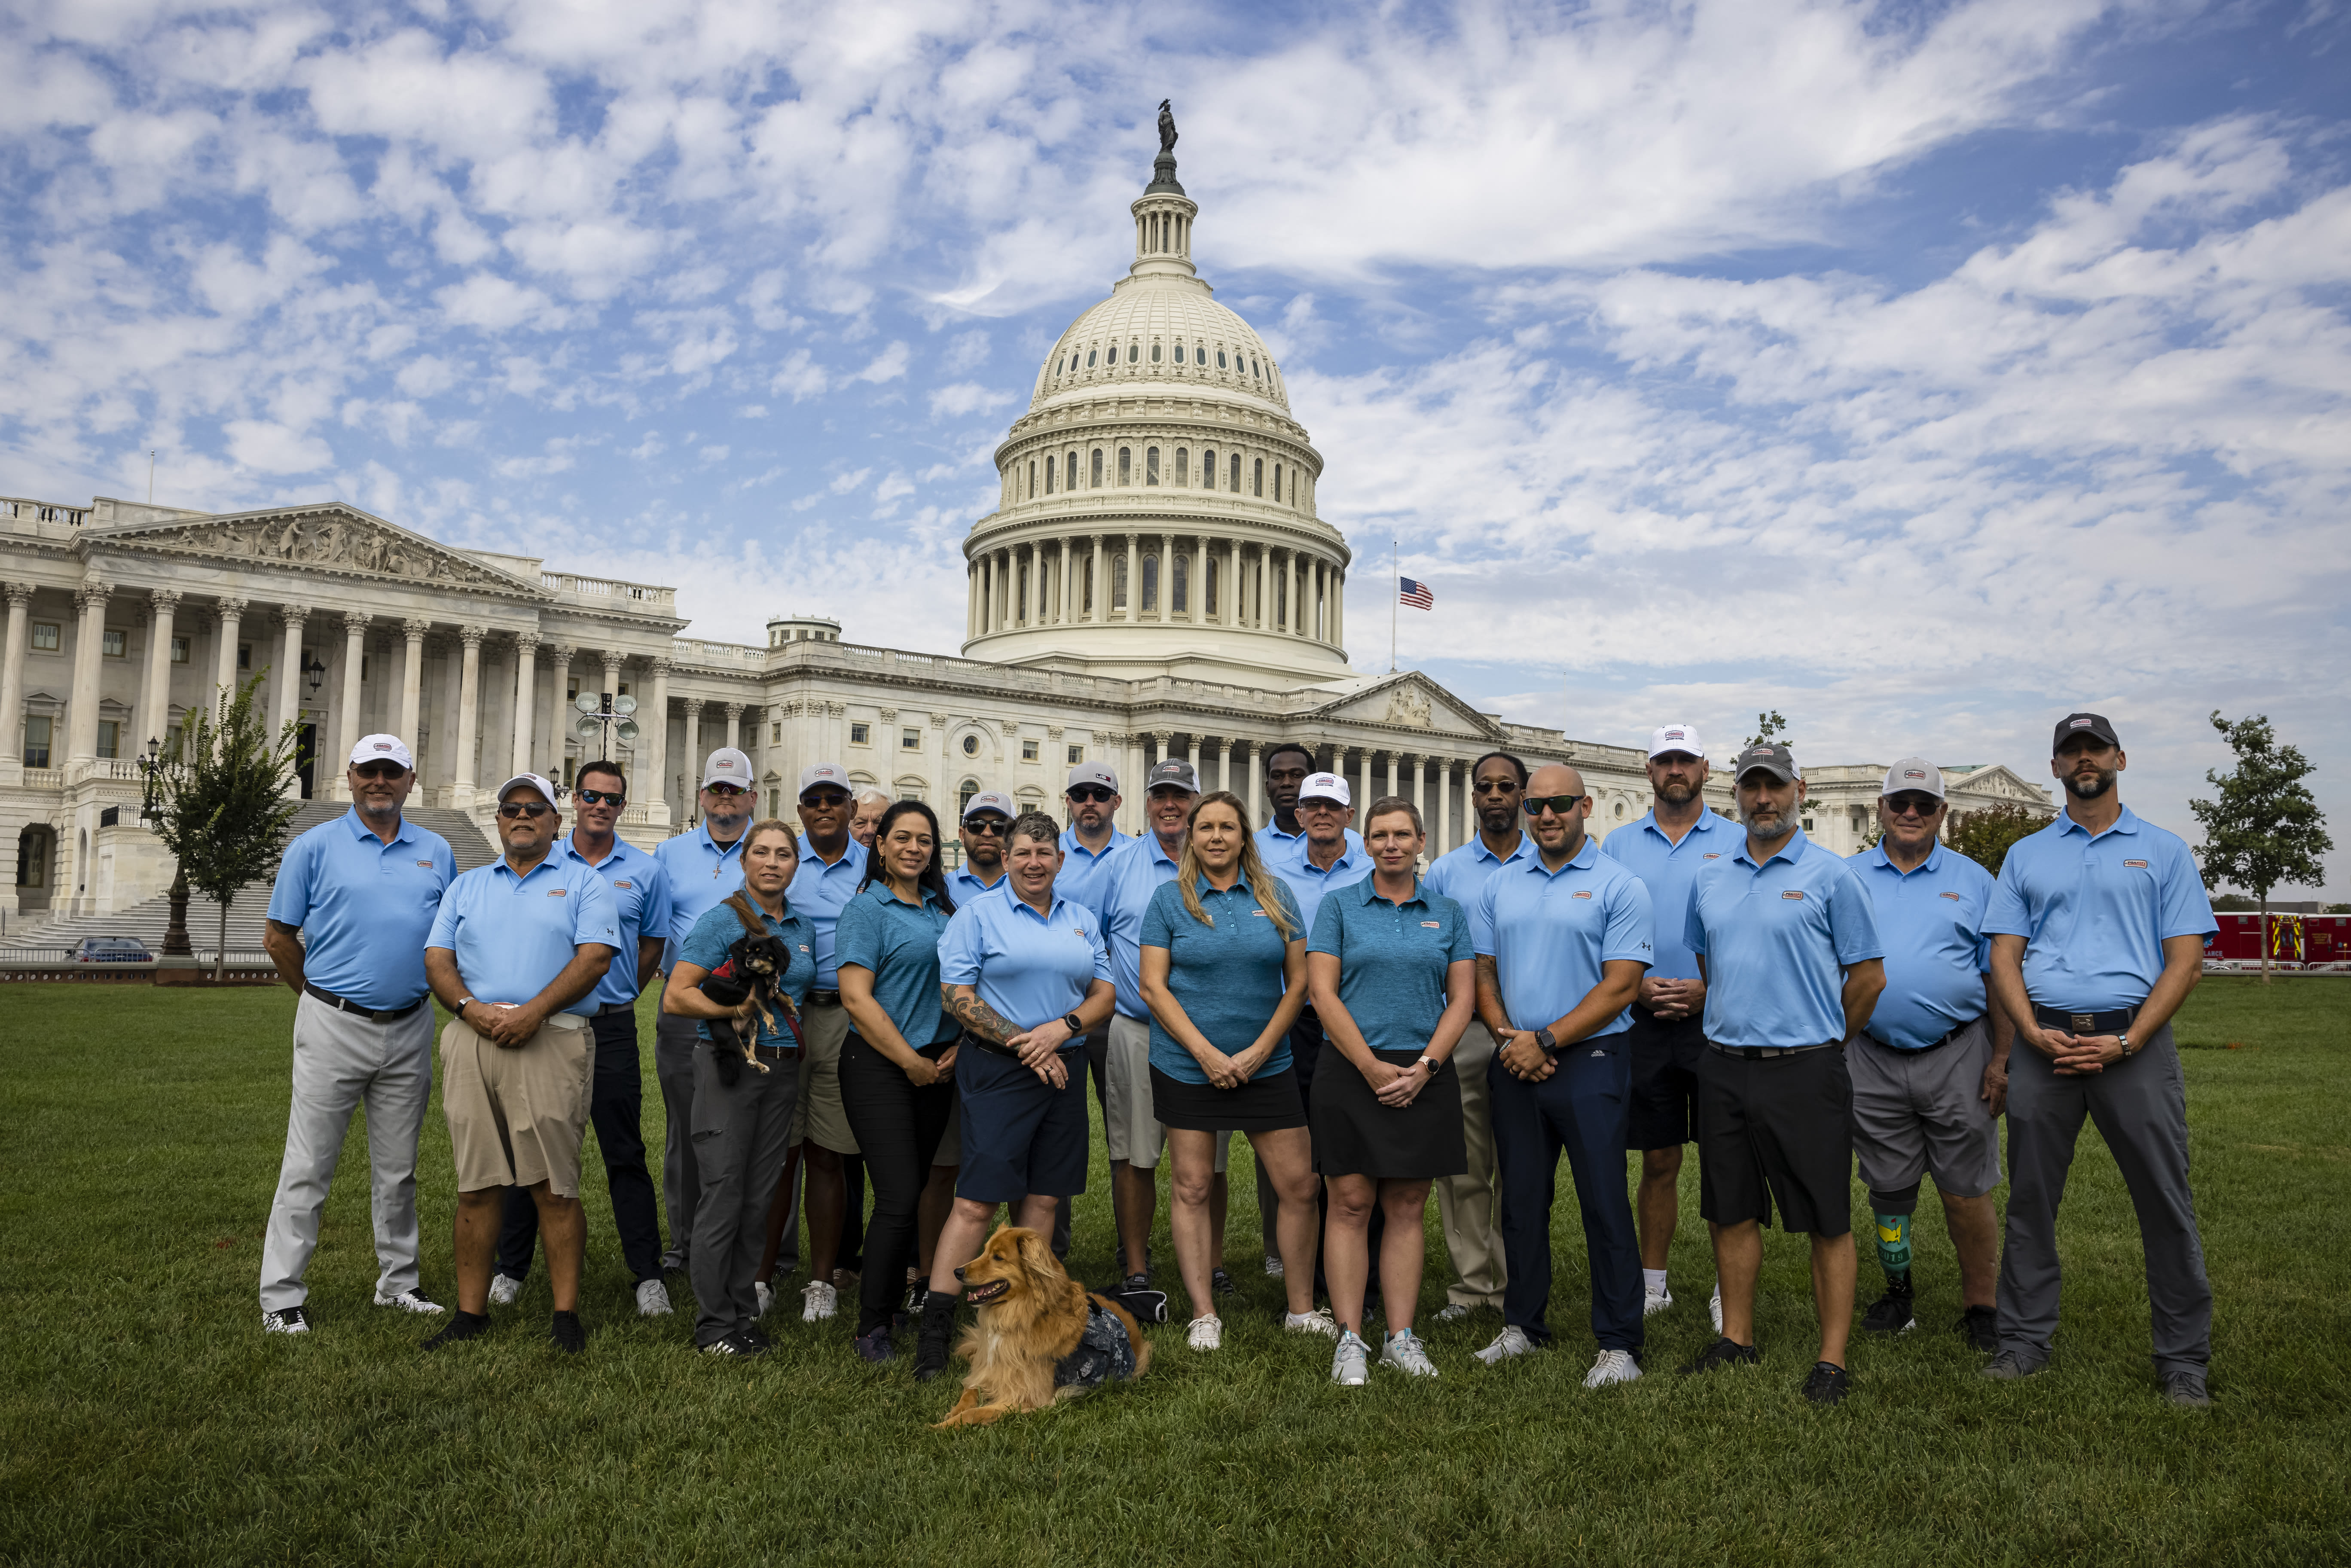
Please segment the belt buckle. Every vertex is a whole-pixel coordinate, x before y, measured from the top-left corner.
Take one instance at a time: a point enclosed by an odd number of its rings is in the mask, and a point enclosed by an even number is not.
[[[2095,1018],[2093,1014],[2075,1012],[2069,1015],[2072,1022],[2072,1032],[2078,1034],[2087,1034],[2093,1032],[2095,1026]]]

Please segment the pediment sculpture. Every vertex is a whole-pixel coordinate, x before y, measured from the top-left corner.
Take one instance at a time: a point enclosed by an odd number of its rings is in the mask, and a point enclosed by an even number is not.
[[[357,570],[420,582],[513,589],[521,585],[514,579],[465,560],[427,543],[363,519],[329,512],[204,522],[140,529],[118,538],[122,544],[146,544],[259,560]]]

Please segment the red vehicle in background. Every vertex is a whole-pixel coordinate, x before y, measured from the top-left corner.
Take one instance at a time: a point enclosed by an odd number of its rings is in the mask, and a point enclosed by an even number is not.
[[[2328,914],[2300,916],[2304,928],[2304,960],[2305,967],[2314,969],[2351,970],[2351,915]]]
[[[2205,962],[2236,970],[2259,971],[2265,958],[2262,914],[2218,911],[2214,916],[2219,932],[2205,944]],[[2300,969],[2304,964],[2304,922],[2314,917],[2273,912],[2268,917],[2267,960],[2271,966]]]

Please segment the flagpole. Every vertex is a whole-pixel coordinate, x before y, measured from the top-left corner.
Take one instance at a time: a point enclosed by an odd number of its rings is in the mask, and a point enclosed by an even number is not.
[[[1392,591],[1391,608],[1392,612],[1392,642],[1390,674],[1397,672],[1396,657],[1398,606],[1401,595],[1400,561],[1400,539],[1392,538],[1392,575],[1395,580]]]

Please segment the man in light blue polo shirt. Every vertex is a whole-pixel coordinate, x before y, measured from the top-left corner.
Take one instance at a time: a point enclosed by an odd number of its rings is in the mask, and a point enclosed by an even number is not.
[[[741,849],[757,804],[751,762],[741,750],[726,747],[708,754],[697,799],[701,822],[695,830],[665,839],[653,852],[666,878],[671,915],[663,973],[674,964],[677,949],[704,914],[741,887]],[[661,1263],[664,1272],[685,1273],[701,1182],[691,1140],[698,1019],[658,1015],[655,1027],[656,1073],[665,1114],[663,1190],[671,1241]]]
[[[1820,1350],[1802,1391],[1814,1404],[1837,1405],[1850,1388],[1844,1363],[1856,1273],[1850,1223],[1852,1091],[1843,1047],[1865,1028],[1885,983],[1883,954],[1867,894],[1850,864],[1811,843],[1797,826],[1805,787],[1785,746],[1760,743],[1740,752],[1732,764],[1746,839],[1736,853],[1705,865],[1693,883],[1684,930],[1707,983],[1704,1018],[1708,1050],[1700,1058],[1701,1216],[1713,1226],[1723,1320],[1720,1335],[1686,1373],[1760,1361],[1753,1328],[1754,1292],[1761,1259],[1761,1226],[1777,1207],[1782,1228],[1810,1232]]]
[[[1301,791],[1305,779],[1318,769],[1315,757],[1308,747],[1284,744],[1264,753],[1264,779],[1270,815],[1268,824],[1254,834],[1260,857],[1269,869],[1281,874],[1307,853],[1309,834],[1300,813]],[[1358,832],[1350,826],[1343,831],[1348,856],[1365,864],[1363,840]],[[1311,911],[1307,917],[1311,930]]]
[[[1071,768],[1065,792],[1069,821],[1060,841],[1064,862],[1055,883],[1055,894],[1099,913],[1101,878],[1112,854],[1130,839],[1115,828],[1115,812],[1123,802],[1115,770],[1102,763],[1081,763]]]
[[[957,833],[963,852],[964,864],[947,874],[949,896],[958,908],[976,898],[1004,890],[1006,839],[1018,810],[1008,796],[993,790],[977,793],[965,805]],[[1069,896],[1056,882],[1056,896]],[[1078,901],[1091,911],[1092,904]]]
[[[263,1246],[260,1294],[265,1333],[308,1333],[306,1268],[318,1245],[321,1212],[354,1108],[366,1104],[373,1225],[381,1269],[374,1303],[430,1315],[444,1310],[420,1289],[414,1172],[418,1137],[431,1090],[433,1013],[427,1003],[423,946],[455,869],[451,846],[439,834],[405,822],[402,810],[416,781],[411,753],[395,736],[363,737],[348,761],[352,810],[298,836],[285,850],[268,907],[265,943],[281,977],[297,993],[291,1097],[285,1152]]]
[[[593,1078],[589,1116],[598,1142],[623,1260],[632,1273],[640,1316],[663,1316],[673,1311],[661,1270],[661,1240],[656,1195],[647,1168],[642,1126],[642,1075],[636,1023],[637,1000],[644,986],[655,978],[671,925],[666,875],[653,856],[619,838],[615,828],[627,801],[627,782],[619,763],[600,759],[582,763],[572,778],[573,831],[558,840],[552,853],[593,868],[613,893],[620,922],[620,950],[589,1000],[592,1005]],[[527,1277],[538,1239],[538,1207],[527,1191],[508,1188],[490,1293],[492,1305],[512,1305]]]
[[[1933,1174],[1957,1256],[1963,1312],[1958,1326],[1978,1351],[1994,1351],[1998,1227],[1991,1193],[2000,1180],[1998,1116],[2003,1102],[2012,1026],[1991,1003],[1985,975],[1990,956],[1981,925],[1993,890],[1992,878],[1978,863],[1940,843],[1947,810],[1942,773],[1924,758],[1912,756],[1888,768],[1879,800],[1881,841],[1850,858],[1868,891],[1886,951],[1886,985],[1864,1034],[1848,1047],[1855,1155],[1870,1195],[1886,1291],[1863,1317],[1865,1331],[1899,1335],[1916,1325],[1910,1228],[1923,1174]]]
[[[606,881],[583,859],[550,853],[560,823],[554,785],[540,775],[522,774],[505,781],[496,793],[502,858],[455,878],[441,903],[425,950],[425,969],[434,994],[454,1016],[442,1036],[443,1103],[450,1131],[458,1194],[455,1237],[459,1308],[428,1349],[473,1340],[486,1328],[487,1299],[506,1187],[527,1187],[538,1207],[553,1298],[550,1340],[561,1351],[577,1354],[586,1347],[577,1309],[584,1257],[584,1220],[578,1192],[592,1072],[591,995],[621,949],[618,904]]]
[[[2084,1117],[2094,1116],[2123,1175],[2140,1224],[2150,1302],[2154,1362],[2165,1398],[2178,1406],[2206,1406],[2211,1300],[2190,1187],[2184,1086],[2169,1021],[2201,977],[2202,943],[2217,928],[2194,857],[2179,837],[2139,819],[2121,803],[2116,783],[2128,762],[2111,724],[2098,714],[2074,713],[2055,727],[2052,770],[2067,793],[2064,815],[2009,849],[1983,929],[1991,936],[1993,995],[2017,1025],[2008,1101],[2011,1188],[1998,1298],[2000,1350],[1985,1374],[2005,1379],[2027,1376],[2047,1364],[2059,1314],[2060,1271],[2055,1232],[2058,1207]]]
[[[1703,799],[1710,770],[1705,744],[1694,725],[1670,722],[1652,731],[1646,767],[1654,796],[1650,811],[1606,835],[1600,852],[1639,875],[1649,892],[1656,917],[1655,962],[1643,979],[1626,1046],[1633,1062],[1628,1137],[1630,1147],[1642,1152],[1642,1170],[1635,1207],[1642,1249],[1646,1314],[1672,1306],[1667,1264],[1679,1215],[1678,1183],[1686,1145],[1697,1139],[1698,1068],[1706,1046],[1703,1020],[1706,984],[1681,928],[1691,885],[1700,869],[1734,852],[1745,838],[1738,824],[1713,812]],[[1715,1328],[1720,1330],[1719,1286],[1712,1307]]]
[[[1435,1183],[1443,1233],[1456,1276],[1437,1321],[1456,1322],[1479,1309],[1502,1311],[1507,1269],[1502,1241],[1496,1226],[1497,1162],[1487,1070],[1496,1050],[1494,1038],[1482,1021],[1471,1021],[1452,1058],[1458,1070],[1468,1167],[1462,1176],[1440,1178]],[[1488,881],[1499,868],[1535,854],[1535,847],[1520,822],[1527,773],[1524,762],[1508,752],[1494,751],[1479,758],[1471,766],[1469,802],[1479,827],[1471,840],[1436,860],[1424,875],[1425,885],[1473,911]]]
[[[1651,904],[1642,880],[1599,852],[1584,830],[1593,801],[1575,768],[1548,764],[1534,770],[1524,794],[1537,852],[1512,856],[1489,873],[1468,912],[1477,958],[1479,1007],[1493,1037],[1506,1044],[1489,1067],[1494,1134],[1501,1175],[1501,1230],[1507,1252],[1505,1327],[1478,1356],[1489,1365],[1551,1343],[1545,1314],[1552,1282],[1551,1212],[1556,1166],[1563,1147],[1571,1165],[1584,1230],[1591,1289],[1591,1322],[1599,1353],[1583,1383],[1593,1389],[1639,1378],[1644,1332],[1639,1253],[1623,1170],[1631,1064],[1625,1045],[1631,1004],[1653,949]]]

